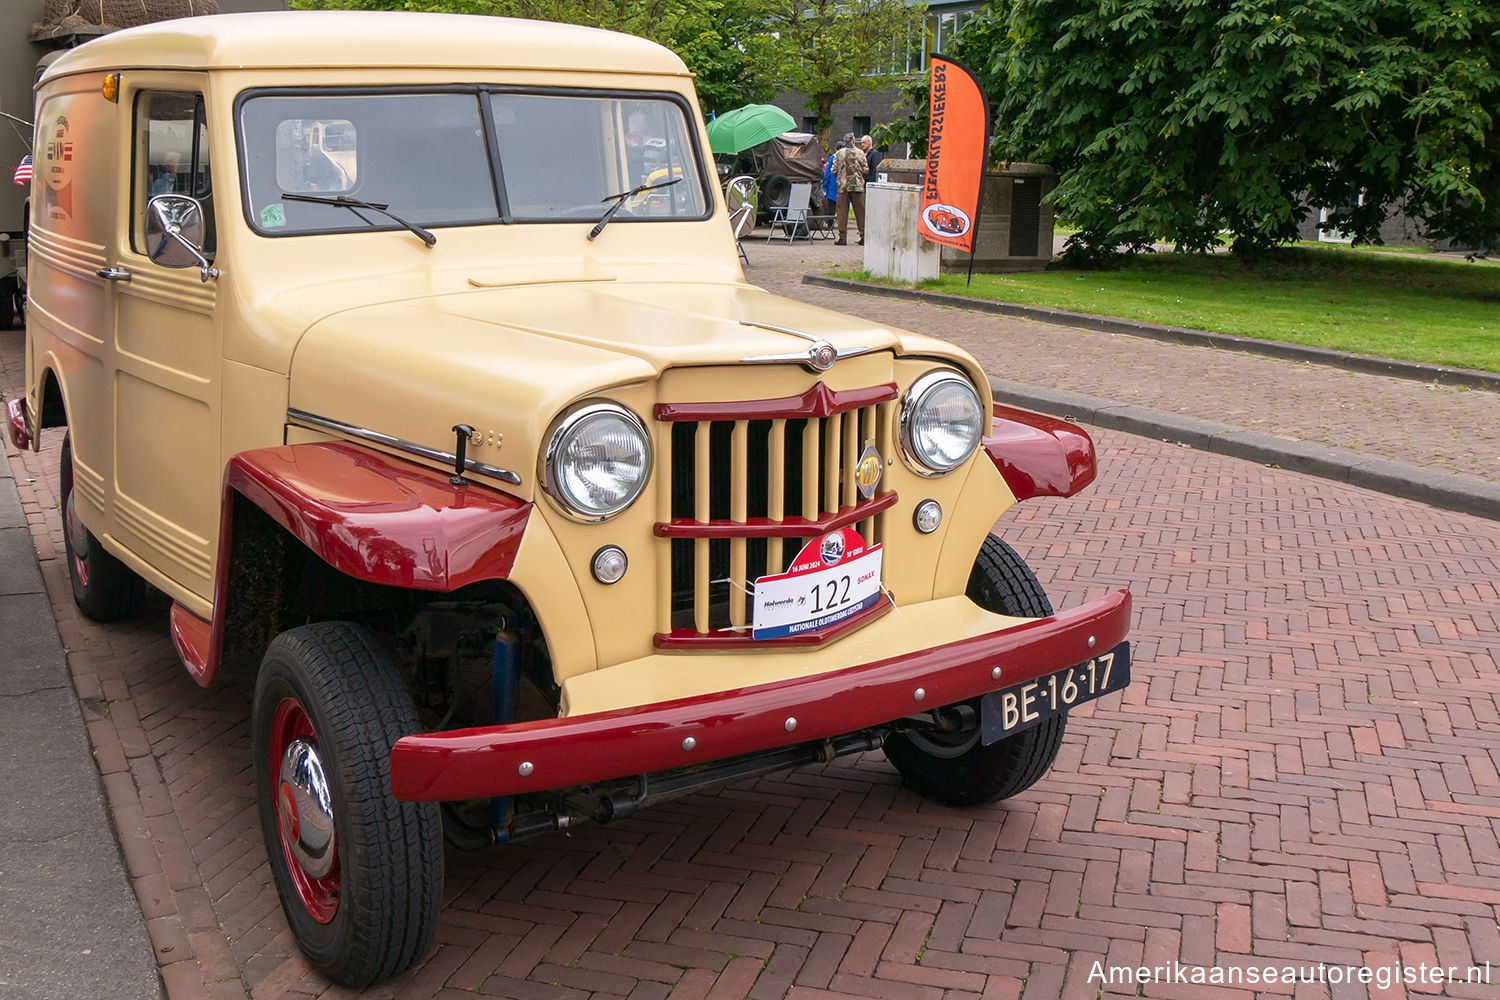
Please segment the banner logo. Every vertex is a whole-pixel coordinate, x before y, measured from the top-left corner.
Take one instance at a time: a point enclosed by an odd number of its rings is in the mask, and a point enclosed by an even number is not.
[[[968,215],[957,207],[940,203],[934,203],[923,210],[923,221],[932,230],[950,236],[964,236],[971,227],[971,221]]]

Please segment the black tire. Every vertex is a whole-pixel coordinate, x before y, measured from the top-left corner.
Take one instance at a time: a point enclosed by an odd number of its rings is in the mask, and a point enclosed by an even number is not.
[[[0,278],[0,329],[10,330],[21,317],[19,283],[14,275],[7,275]]]
[[[108,622],[130,617],[138,611],[145,593],[145,582],[105,549],[75,515],[74,478],[70,434],[64,437],[60,458],[59,493],[62,508],[65,554],[75,603],[85,616],[97,622]]]
[[[296,628],[280,634],[267,649],[257,681],[252,721],[257,802],[271,870],[292,934],[310,962],[332,981],[354,988],[396,975],[421,961],[432,947],[443,887],[442,828],[438,804],[401,802],[390,795],[389,751],[399,737],[419,731],[415,710],[391,661],[366,628],[348,622],[322,622]],[[310,746],[312,770],[324,780],[305,782],[303,794],[281,776],[283,762],[296,753],[306,755]],[[307,807],[320,805],[305,790],[325,787],[324,813]],[[317,836],[332,827],[332,843]]]
[[[786,207],[790,198],[792,182],[786,175],[777,173],[768,175],[761,183],[761,197],[759,205],[762,210],[771,209],[779,207]]]
[[[1066,732],[1065,713],[985,747],[981,742],[978,728],[955,734],[905,732],[892,734],[884,743],[885,754],[907,782],[928,797],[959,806],[971,806],[998,801],[1018,794],[1035,784],[1053,764]],[[966,591],[968,597],[989,611],[1020,617],[1044,617],[1052,614],[1052,606],[1039,582],[1022,558],[1002,540],[988,535],[974,564]],[[971,703],[977,717],[978,701]]]

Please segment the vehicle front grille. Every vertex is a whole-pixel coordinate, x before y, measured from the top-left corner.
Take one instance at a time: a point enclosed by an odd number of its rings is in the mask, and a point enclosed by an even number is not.
[[[859,494],[855,471],[865,447],[873,443],[883,457],[892,455],[891,412],[897,392],[894,384],[835,393],[820,384],[799,397],[738,403],[666,404],[657,407],[657,419],[670,424],[657,466],[670,483],[655,531],[666,547],[657,642],[662,645],[749,641],[753,582],[762,575],[784,571],[806,542],[838,527],[853,526],[869,544],[881,541],[883,512],[897,501],[894,492],[877,492],[867,500]]]

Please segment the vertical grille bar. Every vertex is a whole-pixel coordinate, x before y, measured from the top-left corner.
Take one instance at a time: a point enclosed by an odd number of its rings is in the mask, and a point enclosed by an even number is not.
[[[767,500],[767,518],[772,521],[782,521],[785,515],[786,457],[786,419],[772,420],[768,453]],[[783,566],[783,541],[780,537],[767,540],[767,573],[780,572]]]
[[[657,597],[657,632],[663,634],[671,631],[673,575],[672,540],[662,539],[658,542]],[[671,425],[665,425],[665,432],[658,435],[657,448],[660,457],[658,468],[669,471],[664,484],[661,477],[657,478],[658,503],[657,520],[661,523],[669,523],[672,518],[672,499],[676,485],[672,471],[674,467],[672,450],[673,436]]]
[[[734,423],[731,438],[731,478],[730,519],[743,525],[748,517],[748,421],[739,420]],[[747,582],[746,577],[746,558],[747,542],[744,537],[737,537],[730,540],[730,557],[728,597],[730,624],[737,629],[744,629],[747,620],[746,607]]]
[[[695,447],[694,518],[701,523],[710,521],[711,483],[711,423],[701,422],[695,428],[694,441]],[[710,566],[710,541],[705,538],[694,539],[694,579],[693,608],[695,630],[706,635],[709,630]]]
[[[840,455],[840,440],[842,432],[843,414],[834,414],[826,419],[825,424],[826,428],[824,442],[824,512],[833,513],[839,509],[840,493],[839,461]]]
[[[862,415],[860,411],[848,413],[844,422],[844,432],[842,446],[843,459],[841,480],[843,484],[843,506],[855,506],[858,497],[857,478],[855,474],[857,469]]]
[[[807,419],[803,431],[802,456],[802,518],[815,521],[819,515],[819,459],[820,451],[818,446],[819,430],[818,422]]]

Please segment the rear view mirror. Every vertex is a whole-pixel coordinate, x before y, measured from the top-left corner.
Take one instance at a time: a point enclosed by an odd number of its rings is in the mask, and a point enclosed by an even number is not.
[[[163,194],[151,198],[147,205],[146,230],[147,255],[154,263],[171,268],[200,267],[201,281],[219,277],[218,269],[212,267],[202,251],[205,227],[202,207],[196,199],[185,195]]]

